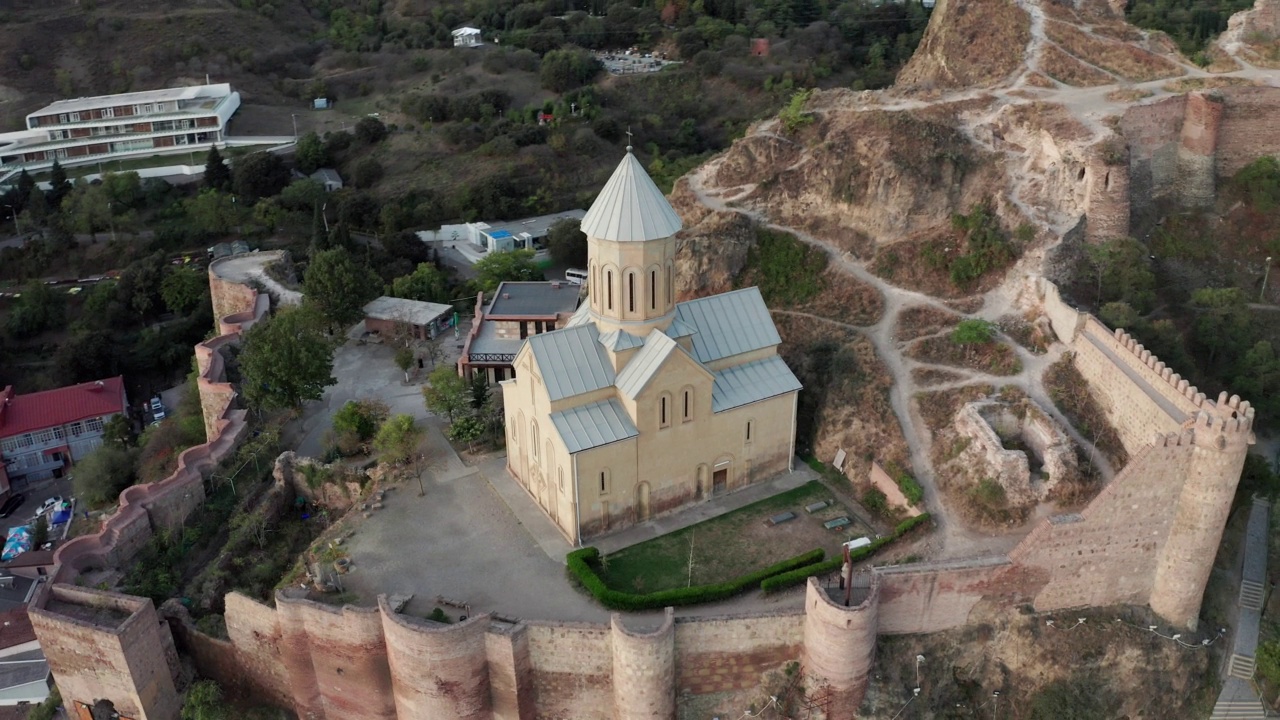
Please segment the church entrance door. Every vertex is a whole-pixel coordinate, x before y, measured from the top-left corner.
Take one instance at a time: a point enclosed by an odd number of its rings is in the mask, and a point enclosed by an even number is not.
[[[717,495],[726,491],[727,487],[728,469],[724,468],[715,471],[713,475],[713,495]]]

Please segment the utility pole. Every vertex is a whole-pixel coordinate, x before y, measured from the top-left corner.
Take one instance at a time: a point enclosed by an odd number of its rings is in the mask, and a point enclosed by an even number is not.
[[[15,229],[15,234],[21,235],[21,233],[18,221],[18,217],[16,213],[16,208],[12,205],[6,204],[6,207],[10,209]]]

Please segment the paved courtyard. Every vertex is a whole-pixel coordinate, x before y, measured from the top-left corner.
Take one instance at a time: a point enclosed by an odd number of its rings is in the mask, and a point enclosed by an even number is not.
[[[489,457],[472,466],[464,463],[443,436],[444,422],[426,412],[420,394],[425,371],[407,385],[392,360],[392,350],[382,344],[357,344],[364,327],[357,325],[349,334],[350,339],[335,355],[334,374],[339,383],[329,388],[322,400],[308,404],[291,435],[299,454],[319,456],[333,414],[348,400],[377,397],[388,404],[392,412],[412,414],[427,430],[423,450],[440,461],[425,479],[426,496],[421,496],[414,479],[391,485],[382,509],[346,521],[354,533],[346,543],[353,567],[344,578],[346,589],[359,595],[361,604],[372,604],[379,594],[414,594],[407,611],[423,616],[437,605],[436,595],[469,603],[473,612],[492,612],[508,617],[569,621],[607,621],[610,612],[570,585],[565,575],[564,556],[572,548],[505,469],[505,457]],[[797,472],[600,539],[596,546],[611,552],[813,480],[812,471],[797,461]],[[802,600],[798,591],[765,598],[753,593],[725,603],[681,609],[681,615],[704,615],[798,607]],[[661,611],[632,614],[637,628],[660,622]],[[457,360],[457,343],[448,338],[443,345],[449,363]],[[454,618],[462,611],[444,606]]]

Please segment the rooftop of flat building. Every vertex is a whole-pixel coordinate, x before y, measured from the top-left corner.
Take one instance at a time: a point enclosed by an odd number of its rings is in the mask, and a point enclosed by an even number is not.
[[[522,233],[526,233],[535,238],[545,236],[551,226],[562,220],[581,220],[586,214],[585,210],[576,209],[563,212],[511,221],[477,224],[482,232],[494,239],[514,236],[519,237]]]
[[[364,306],[363,311],[367,317],[382,320],[409,323],[415,325],[427,325],[441,317],[451,315],[454,307],[449,305],[385,296],[374,299]]]
[[[77,98],[57,101],[31,114],[27,117],[79,111],[128,104],[164,102],[174,100],[193,100],[204,98],[216,100],[230,95],[233,91],[229,83],[202,85],[118,94]]]
[[[578,306],[580,286],[563,281],[532,281],[530,282],[502,282],[496,290],[486,311],[486,315],[495,317],[512,318],[528,317],[533,318],[551,317],[564,313],[572,313]]]

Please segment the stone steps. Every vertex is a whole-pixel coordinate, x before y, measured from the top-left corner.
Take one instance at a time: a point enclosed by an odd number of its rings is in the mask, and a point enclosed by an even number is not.
[[[1264,708],[1260,700],[1250,701],[1220,701],[1214,708],[1209,720],[1264,720],[1267,716]]]
[[[1237,654],[1233,654],[1230,659],[1228,671],[1228,675],[1245,680],[1251,680],[1255,674],[1256,662],[1254,658]]]
[[[1262,584],[1254,581],[1244,580],[1241,584],[1239,599],[1239,605],[1243,608],[1261,611],[1263,602],[1265,595],[1265,591]]]

